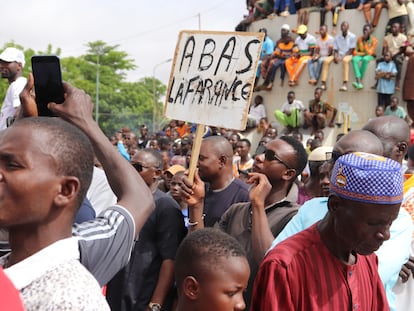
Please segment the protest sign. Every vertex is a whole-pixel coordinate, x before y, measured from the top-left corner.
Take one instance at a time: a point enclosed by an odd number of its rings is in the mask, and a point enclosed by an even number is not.
[[[245,130],[247,118],[260,51],[265,33],[232,32],[192,31],[182,31],[179,35],[166,98],[165,113],[166,118],[181,120],[194,123],[240,130]]]

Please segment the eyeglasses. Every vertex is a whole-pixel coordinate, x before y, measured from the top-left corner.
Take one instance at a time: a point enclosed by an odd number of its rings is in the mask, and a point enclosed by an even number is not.
[[[144,168],[148,169],[149,168],[154,168],[151,166],[145,166],[140,163],[136,162],[138,163],[132,163],[132,165],[136,170],[138,172],[142,172]]]
[[[284,161],[278,157],[274,151],[269,149],[266,149],[264,153],[265,155],[265,160],[268,161],[273,161],[275,160],[279,162],[285,166],[285,167],[289,169],[294,169]]]

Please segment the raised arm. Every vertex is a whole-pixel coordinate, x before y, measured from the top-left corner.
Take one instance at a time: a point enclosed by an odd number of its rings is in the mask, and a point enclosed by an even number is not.
[[[266,252],[270,247],[275,237],[272,234],[265,211],[265,200],[272,187],[266,176],[258,173],[250,173],[248,183],[252,185],[249,195],[252,206],[252,223],[251,240],[253,257],[257,264],[260,264]]]
[[[189,225],[188,227],[190,232],[200,229],[204,228],[204,218],[203,214],[204,206],[204,200],[205,194],[204,183],[199,176],[198,170],[196,170],[193,183],[192,184],[186,176],[183,177],[182,195],[187,204],[188,208]]]
[[[112,145],[92,117],[93,104],[89,96],[83,91],[74,87],[67,83],[63,83],[66,95],[64,104],[49,103],[48,108],[59,116],[75,125],[85,132],[91,141],[96,155],[104,169],[111,187],[118,200],[118,204],[126,208],[131,214],[135,222],[135,234],[137,235],[154,207],[153,196],[143,180],[138,173],[118,152]]]

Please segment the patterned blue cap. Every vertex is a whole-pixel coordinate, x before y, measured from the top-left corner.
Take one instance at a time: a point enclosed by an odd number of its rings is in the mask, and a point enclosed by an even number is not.
[[[394,204],[401,203],[403,198],[403,175],[401,169],[401,165],[397,162],[388,158],[372,154],[359,152],[342,155],[336,162],[332,172],[330,188],[332,192],[343,198],[366,203],[383,204]]]

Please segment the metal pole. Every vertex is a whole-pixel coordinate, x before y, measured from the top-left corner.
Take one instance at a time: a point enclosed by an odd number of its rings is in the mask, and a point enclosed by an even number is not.
[[[152,129],[153,133],[155,133],[157,129],[158,124],[157,124],[159,120],[158,119],[158,107],[156,95],[156,91],[155,76],[156,70],[159,66],[172,61],[172,58],[171,58],[157,64],[153,67],[153,83],[152,81],[153,87],[153,108],[152,125]]]
[[[100,54],[98,53],[101,51],[98,51],[97,58],[97,66],[96,83],[96,97],[95,118],[95,122],[99,124],[99,81],[100,67],[99,58]]]
[[[152,81],[153,91],[153,107],[152,124],[152,132],[155,133],[156,131],[156,119],[157,109],[155,89],[155,71],[157,67],[160,64],[158,64],[154,66],[153,71],[153,77]]]

